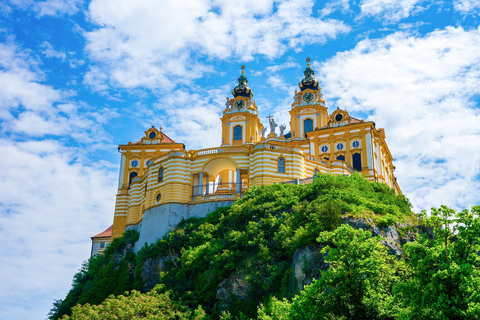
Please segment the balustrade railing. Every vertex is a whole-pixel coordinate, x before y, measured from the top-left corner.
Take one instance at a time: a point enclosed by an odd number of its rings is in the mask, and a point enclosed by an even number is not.
[[[240,147],[225,147],[208,149],[198,150],[196,153],[197,156],[212,154],[221,153],[242,152],[244,152],[248,149],[242,146]]]
[[[247,189],[248,185],[240,183],[242,182],[237,183],[233,182],[234,183],[222,183],[210,182],[201,186],[197,185],[192,187],[192,197],[208,195],[223,195],[230,194],[243,193]]]

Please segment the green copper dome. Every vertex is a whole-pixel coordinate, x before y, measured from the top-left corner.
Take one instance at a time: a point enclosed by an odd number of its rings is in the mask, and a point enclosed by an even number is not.
[[[319,90],[319,85],[317,80],[313,77],[314,73],[314,72],[310,67],[310,58],[308,58],[307,61],[307,67],[304,72],[305,77],[300,81],[299,86],[301,90],[302,91],[306,89]]]
[[[232,91],[233,96],[236,97],[240,96],[242,97],[251,98],[253,97],[253,93],[247,84],[248,82],[247,78],[244,74],[244,72],[245,66],[242,66],[242,73],[238,79],[238,84]]]

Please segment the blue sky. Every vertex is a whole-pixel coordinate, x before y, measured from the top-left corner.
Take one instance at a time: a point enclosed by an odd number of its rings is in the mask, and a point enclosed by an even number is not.
[[[471,0],[438,1],[404,0],[335,0],[316,3],[308,0],[277,1],[257,0],[236,1],[200,0],[171,1],[151,0],[45,0],[5,0],[0,5],[0,238],[0,319],[44,319],[54,299],[65,298],[74,274],[90,253],[90,236],[102,231],[112,223],[119,161],[116,145],[138,140],[150,125],[162,126],[165,133],[190,149],[217,146],[220,142],[220,114],[243,64],[264,124],[268,114],[274,114],[278,123],[288,123],[290,105],[309,56],[331,113],[338,106],[345,108],[354,116],[374,121],[386,130],[387,141],[394,158],[399,185],[418,211],[443,204],[459,209],[480,204],[480,2]]]

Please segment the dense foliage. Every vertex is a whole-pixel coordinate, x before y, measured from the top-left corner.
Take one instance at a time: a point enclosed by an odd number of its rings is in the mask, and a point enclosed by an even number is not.
[[[90,312],[111,294],[121,295],[130,290],[149,291],[156,283],[155,292],[160,297],[180,301],[186,309],[176,309],[177,301],[164,306],[191,316],[191,311],[201,306],[208,317],[219,318],[256,317],[259,304],[263,303],[258,316],[265,318],[297,318],[308,319],[312,317],[330,319],[436,319],[432,314],[439,314],[438,319],[454,319],[458,313],[463,319],[478,312],[478,243],[477,209],[457,215],[445,207],[435,211],[432,218],[424,218],[423,223],[432,227],[438,235],[433,238],[421,234],[420,240],[404,246],[406,259],[398,259],[388,254],[378,237],[374,237],[368,232],[341,225],[342,218],[347,216],[373,218],[377,225],[384,226],[399,222],[414,221],[408,200],[402,196],[398,196],[384,184],[368,182],[359,175],[347,176],[320,175],[312,183],[300,186],[280,184],[252,188],[247,191],[244,197],[229,208],[222,208],[201,219],[193,218],[184,221],[155,244],[145,246],[135,255],[127,248],[137,235],[131,231],[123,238],[115,240],[103,256],[98,256],[89,260],[75,277],[72,288],[65,300],[55,302],[50,319],[56,319],[65,314],[71,314],[71,308],[78,303],[91,306],[74,308],[79,315]],[[323,254],[331,267],[300,295],[291,284],[294,278],[292,264],[295,250],[307,246]],[[145,279],[145,265],[161,264],[162,268],[156,279]],[[236,294],[218,295],[219,287],[232,288],[232,283],[243,288]],[[430,316],[420,316],[426,310],[431,310]],[[449,211],[450,217],[443,217]]]
[[[470,213],[467,209],[459,213],[442,205],[439,209],[433,208],[430,218],[423,212],[422,216],[424,225],[432,227],[434,236],[430,237],[426,234],[421,234],[418,241],[404,244],[405,260],[399,260],[387,255],[385,247],[381,245],[379,237],[373,238],[366,232],[343,225],[332,232],[322,232],[317,241],[329,243],[323,250],[330,265],[329,270],[321,273],[321,277],[292,300],[274,298],[259,309],[259,318],[264,320],[279,319],[430,319],[450,320],[455,319],[479,319],[480,312],[480,206],[473,207]]]
[[[63,316],[63,319],[68,320],[99,319],[97,320],[112,319],[125,320],[148,319],[166,319],[189,320],[198,320],[205,319],[205,313],[200,306],[194,311],[178,302],[172,301],[167,294],[159,294],[154,291],[149,292],[145,294],[141,294],[137,291],[133,291],[116,297],[112,295],[99,305],[93,306],[89,304],[82,305],[78,305],[72,308],[72,316]]]

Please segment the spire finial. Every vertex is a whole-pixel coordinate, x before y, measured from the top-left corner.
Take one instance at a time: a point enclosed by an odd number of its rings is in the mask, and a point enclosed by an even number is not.
[[[310,68],[310,62],[311,60],[309,56],[306,60],[308,68],[309,66]]]
[[[242,71],[242,75],[244,75],[245,65],[242,65],[241,67]]]

